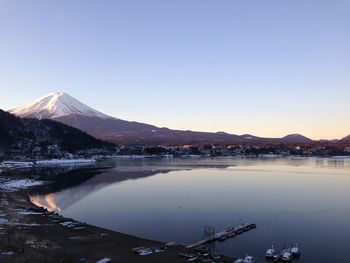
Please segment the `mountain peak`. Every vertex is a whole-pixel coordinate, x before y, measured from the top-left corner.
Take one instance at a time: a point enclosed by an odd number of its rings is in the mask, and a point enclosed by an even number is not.
[[[291,134],[287,135],[281,139],[287,142],[308,142],[312,141],[311,139],[304,136],[300,134],[294,133],[296,134]]]
[[[45,96],[43,97],[49,96],[58,98],[58,97],[66,95],[69,96],[67,93],[59,91],[54,91],[56,92],[52,92],[48,94]]]
[[[41,119],[48,118],[52,119],[64,116],[71,115],[81,115],[91,117],[109,118],[110,117],[84,104],[72,97],[66,93],[62,92],[53,92],[31,102],[13,109],[9,110],[9,112],[16,115],[20,117],[36,118]]]

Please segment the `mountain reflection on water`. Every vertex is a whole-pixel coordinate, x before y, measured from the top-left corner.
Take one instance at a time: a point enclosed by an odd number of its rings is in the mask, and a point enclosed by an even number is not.
[[[67,208],[86,196],[103,188],[111,184],[134,179],[151,176],[160,173],[165,173],[169,171],[150,171],[128,172],[119,172],[117,177],[115,171],[109,170],[103,172],[97,171],[91,172],[78,170],[68,175],[70,176],[65,175],[67,180],[60,180],[60,185],[56,182],[45,187],[40,187],[31,193],[30,199],[35,205],[46,208],[49,211],[54,211],[59,212]],[[80,174],[79,179],[71,180],[75,175],[73,174]]]
[[[303,255],[297,262],[332,262],[343,263],[348,262],[347,250],[350,238],[350,160],[338,158],[278,158],[272,159],[224,158],[214,159],[180,159],[166,160],[154,159],[132,160],[111,160],[102,164],[112,166],[107,169],[72,171],[57,177],[54,184],[40,188],[32,195],[33,201],[53,211],[58,211],[68,217],[110,229],[146,238],[167,241],[174,241],[186,244],[199,240],[203,236],[204,226],[209,225],[220,231],[230,226],[244,222],[256,223],[258,227],[254,230],[214,245],[223,253],[234,256],[242,256],[246,253],[252,254],[262,261],[266,251],[273,243],[277,248],[297,242],[301,247]]]

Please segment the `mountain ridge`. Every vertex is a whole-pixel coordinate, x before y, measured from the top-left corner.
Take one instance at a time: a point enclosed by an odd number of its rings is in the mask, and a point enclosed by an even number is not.
[[[340,140],[343,141],[349,141],[350,143],[350,135],[344,137]]]
[[[299,134],[294,134],[288,135],[282,138],[264,138],[246,134],[242,135],[230,134],[222,131],[218,132],[206,132],[177,130],[166,128],[160,128],[154,125],[132,121],[124,120],[109,116],[86,105],[67,94],[62,92],[53,92],[34,101],[8,111],[20,117],[28,117],[40,119],[51,119],[79,129],[97,138],[110,141],[114,143],[130,145],[173,145],[196,144],[219,144],[264,142],[281,143],[299,143],[311,142],[312,140]]]

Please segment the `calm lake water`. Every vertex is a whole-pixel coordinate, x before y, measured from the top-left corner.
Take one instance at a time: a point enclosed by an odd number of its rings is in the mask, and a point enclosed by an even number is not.
[[[94,172],[80,171],[69,173],[55,185],[32,197],[33,202],[59,212],[65,216],[106,228],[145,238],[166,241],[174,241],[186,244],[202,239],[205,225],[213,226],[218,231],[243,222],[257,223],[257,228],[234,238],[216,244],[216,249],[225,254],[240,257],[248,253],[263,262],[266,250],[273,244],[279,249],[297,242],[302,249],[302,256],[297,262],[319,263],[328,262],[350,262],[348,250],[350,246],[350,159],[343,160],[310,158],[306,159],[262,159],[221,158],[217,159],[175,159],[169,160],[151,159],[106,161],[114,168]]]

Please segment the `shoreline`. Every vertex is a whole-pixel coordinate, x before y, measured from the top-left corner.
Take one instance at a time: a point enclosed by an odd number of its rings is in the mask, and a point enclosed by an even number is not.
[[[104,258],[109,258],[114,262],[151,262],[158,263],[164,262],[175,263],[188,261],[178,255],[183,252],[193,252],[193,250],[189,249],[182,245],[175,248],[170,248],[161,253],[155,253],[145,256],[140,256],[132,252],[132,249],[136,247],[147,247],[164,246],[164,242],[146,239],[114,231],[77,221],[47,210],[32,203],[30,197],[30,193],[34,190],[49,184],[49,182],[39,185],[32,186],[26,189],[21,189],[11,192],[1,191],[2,201],[6,195],[7,205],[5,210],[7,214],[9,223],[1,224],[2,228],[1,243],[1,251],[8,253],[14,252],[14,255],[0,254],[0,262],[24,262],[28,261],[61,262],[95,262]],[[6,251],[6,237],[11,233],[13,237],[11,246]],[[232,258],[228,257],[221,257],[226,261],[214,261],[217,262],[232,262]]]

